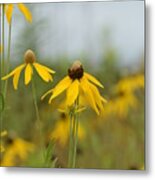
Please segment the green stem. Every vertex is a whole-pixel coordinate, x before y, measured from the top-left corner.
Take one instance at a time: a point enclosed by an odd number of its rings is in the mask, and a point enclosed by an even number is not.
[[[1,68],[1,76],[2,74],[1,78],[2,77],[4,73],[4,69],[5,57],[5,29],[4,31],[5,27],[5,15],[4,4],[2,4],[2,46],[3,50],[2,48],[2,55],[1,66],[2,70]]]
[[[12,23],[12,19],[9,25],[9,29],[8,40],[8,47],[7,58],[6,69],[6,73],[7,75],[10,69],[10,58],[11,44],[11,35]],[[5,81],[4,90],[4,99],[6,99],[7,89],[8,84],[8,80]]]
[[[44,163],[45,156],[44,155],[44,146],[43,148],[44,144],[44,143],[43,139],[44,141],[43,137],[42,126],[40,118],[38,105],[37,102],[37,97],[35,83],[33,77],[32,78],[32,90],[34,105],[36,113],[36,120],[37,118],[36,125],[37,130],[39,133],[40,144],[42,151],[42,163]]]
[[[0,38],[0,42],[2,46],[2,50],[1,54],[0,58],[1,56],[0,63],[0,93],[1,97],[0,97],[4,104],[3,89],[3,83],[1,79],[3,75],[4,71],[4,51],[5,47],[3,46],[5,46],[4,41],[4,23],[5,25],[4,20],[4,4],[1,4],[1,12],[2,16],[1,18],[2,24],[1,22],[2,27],[0,36],[2,37],[2,39]],[[0,129],[2,132],[3,126],[3,109],[0,109]]]
[[[75,120],[75,127],[74,140],[73,153],[73,159],[72,168],[75,168],[76,164],[76,157],[77,149],[78,135],[78,123],[79,125],[78,116],[76,112],[75,118],[74,122]]]
[[[69,149],[68,162],[68,166],[70,169],[72,162],[72,153],[73,139],[73,128],[72,130],[73,124],[73,119],[74,121],[72,113],[70,113],[70,131],[69,144]]]
[[[78,98],[75,103],[74,119],[74,123],[73,128],[74,136],[73,151],[72,167],[73,168],[77,167],[76,166],[76,158],[77,150],[78,136],[78,123],[79,125],[78,117],[78,113],[77,112],[79,104]]]
[[[75,103],[74,108],[70,113],[70,136],[69,151],[68,166],[70,168],[75,168],[76,166],[76,154],[77,150],[78,136],[78,125],[79,121],[78,120],[78,116],[77,112],[79,104],[78,102],[78,98]]]

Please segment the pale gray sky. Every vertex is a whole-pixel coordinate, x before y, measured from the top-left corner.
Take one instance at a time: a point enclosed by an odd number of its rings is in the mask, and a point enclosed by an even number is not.
[[[50,3],[34,4],[28,7],[34,7],[33,20],[34,24],[39,18],[44,19],[47,21],[45,26],[42,26],[42,28],[38,37],[41,41],[40,45],[38,45],[42,58],[47,57],[56,57],[64,54],[73,59],[82,58],[84,54],[88,55],[89,59],[93,61],[97,61],[101,57],[104,52],[104,48],[106,45],[103,36],[103,32],[104,28],[110,29],[111,35],[111,44],[117,51],[120,56],[120,61],[124,64],[128,64],[133,63],[140,58],[143,53],[144,49],[144,1],[120,1],[116,2],[85,2],[63,3]],[[18,41],[19,41],[18,36],[21,26],[25,26],[26,24],[23,20],[22,15],[18,19],[18,25],[16,20],[13,25],[17,24],[13,29],[13,45],[15,46]],[[14,15],[16,16],[19,12],[16,10]]]

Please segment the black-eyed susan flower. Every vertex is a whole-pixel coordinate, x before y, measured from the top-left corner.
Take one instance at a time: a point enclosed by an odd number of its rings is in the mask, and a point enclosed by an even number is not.
[[[32,17],[31,13],[27,7],[22,3],[20,3],[16,4],[16,5],[21,12],[23,14],[27,21],[31,23],[32,21]],[[12,15],[13,15],[13,11],[15,4],[5,4],[5,12],[7,20],[9,24],[11,23]]]
[[[22,164],[27,158],[30,153],[34,152],[35,148],[35,145],[30,142],[24,140],[20,138],[16,138],[16,139],[11,140],[11,144],[10,144],[7,146],[3,157],[1,163],[2,166],[15,166],[19,165],[18,166],[22,165]]]
[[[72,66],[68,71],[68,75],[59,82],[54,88],[50,90],[42,96],[42,99],[47,95],[51,93],[53,93],[52,94],[49,100],[49,104],[55,98],[65,91],[66,91],[66,105],[67,107],[71,107],[75,102],[78,98],[79,100],[79,105],[80,103],[80,102],[84,102],[85,106],[86,104],[90,105],[93,110],[99,115],[100,113],[103,109],[103,103],[107,101],[101,96],[96,86],[103,88],[103,86],[96,78],[89,74],[85,72],[84,71],[83,67],[80,61],[75,61]]]
[[[144,88],[144,76],[143,74],[139,74],[134,76],[129,76],[120,80],[114,87],[113,90],[115,97],[110,100],[109,101],[106,107],[105,106],[104,116],[114,114],[120,117],[121,119],[126,117],[127,116],[130,109],[136,109],[138,106],[138,99],[135,93],[135,91],[139,90]]]
[[[51,69],[36,62],[36,57],[33,51],[31,50],[27,50],[24,56],[24,60],[25,62],[17,67],[11,72],[7,75],[2,78],[2,80],[4,80],[8,79],[8,78],[13,76],[13,83],[14,89],[17,89],[18,87],[18,83],[20,76],[22,70],[25,69],[25,85],[29,84],[30,80],[31,81],[33,74],[33,69],[35,69],[40,77],[46,82],[52,81],[53,79],[51,74],[53,74],[56,72]]]

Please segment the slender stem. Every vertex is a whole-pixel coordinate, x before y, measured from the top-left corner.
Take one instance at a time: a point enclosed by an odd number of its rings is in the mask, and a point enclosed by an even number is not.
[[[78,110],[79,102],[78,97],[75,103],[74,119],[73,126],[74,137],[73,150],[72,164],[72,168],[75,168],[76,166],[76,157],[77,149],[78,135],[78,123],[79,123],[78,119],[78,115],[77,110]]]
[[[70,169],[72,162],[72,153],[73,139],[73,128],[72,130],[73,124],[73,116],[71,112],[70,115],[70,131],[69,144],[69,149],[68,162],[68,166]]]
[[[10,69],[10,58],[11,44],[11,35],[12,23],[12,19],[9,25],[9,29],[8,40],[8,45],[7,60],[6,69],[6,73],[7,75]],[[4,99],[6,99],[7,89],[8,84],[8,80],[5,81],[4,90]]]
[[[36,113],[36,119],[37,119],[36,123],[36,127],[39,132],[40,145],[42,150],[42,160],[44,164],[45,155],[44,157],[44,149],[43,145],[44,147],[44,142],[42,141],[44,141],[43,137],[42,126],[40,118],[38,105],[37,102],[37,97],[35,83],[33,77],[32,78],[32,91],[34,104]]]
[[[33,99],[36,113],[37,122],[39,129],[41,124],[40,118],[39,111],[39,110],[37,102],[37,98],[36,91],[35,83],[33,77],[32,78],[32,87]]]
[[[1,15],[2,13],[1,19],[0,19],[2,23],[0,24],[2,25],[0,37],[3,37],[2,38],[2,39],[0,38],[0,42],[2,46],[2,50],[1,54],[0,58],[1,56],[0,63],[0,93],[2,97],[0,98],[3,98],[3,83],[1,79],[2,75],[3,77],[4,69],[4,51],[5,47],[3,46],[5,46],[4,41],[4,23],[5,25],[4,20],[4,4],[1,4]],[[0,114],[0,129],[2,132],[3,126],[3,110],[0,110],[1,111]]]
[[[68,166],[70,168],[75,168],[76,164],[76,154],[77,150],[78,136],[78,125],[79,121],[78,120],[78,116],[77,112],[79,104],[78,101],[78,99],[77,99],[74,105],[74,107],[72,111],[70,113],[70,136],[69,151]]]
[[[2,52],[2,57],[1,64],[2,62],[1,67],[2,67],[1,72],[2,77],[4,73],[4,69],[5,55],[5,29],[4,31],[5,27],[5,13],[4,15],[5,11],[4,8],[4,4],[2,4],[2,49],[3,47]]]
[[[73,154],[73,159],[72,168],[75,168],[76,162],[76,157],[77,149],[78,135],[78,126],[79,122],[78,119],[78,115],[76,112],[75,117],[75,121],[74,119],[75,123],[75,128],[74,139],[75,137],[74,141]]]

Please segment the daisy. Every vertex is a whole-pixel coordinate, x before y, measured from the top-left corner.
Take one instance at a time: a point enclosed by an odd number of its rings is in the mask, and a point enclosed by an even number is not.
[[[36,62],[36,57],[33,51],[31,50],[27,50],[24,56],[25,63],[22,64],[17,67],[11,72],[7,75],[2,78],[2,80],[4,80],[8,79],[8,78],[13,76],[13,85],[15,90],[17,90],[18,86],[18,83],[20,76],[22,70],[25,69],[25,85],[28,85],[29,83],[32,79],[33,72],[33,68],[37,71],[38,75],[46,82],[52,81],[53,79],[51,74],[53,74],[56,72],[51,69]]]
[[[17,5],[18,9],[19,9],[26,19],[27,21],[31,23],[32,21],[32,17],[31,13],[27,7],[22,3],[18,3]],[[7,20],[9,24],[11,23],[12,15],[13,15],[13,11],[15,4],[5,4],[5,12]]]
[[[84,71],[83,67],[80,61],[75,61],[72,66],[68,71],[68,75],[61,80],[55,87],[43,95],[41,99],[44,99],[45,96],[51,93],[52,93],[51,98],[50,96],[49,103],[53,102],[51,101],[66,90],[66,106],[68,107],[72,107],[70,106],[74,105],[76,100],[79,99],[79,103],[81,102],[85,102],[86,105],[86,103],[99,115],[100,113],[103,109],[103,103],[107,101],[100,95],[100,94],[96,86],[103,88],[103,86],[96,78],[89,74],[85,72]]]

